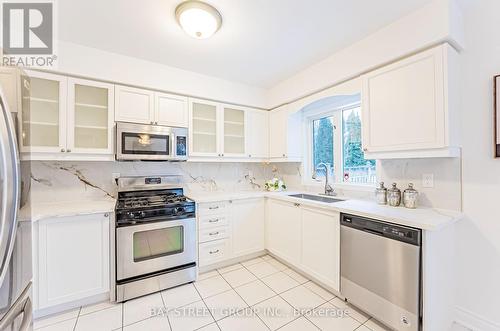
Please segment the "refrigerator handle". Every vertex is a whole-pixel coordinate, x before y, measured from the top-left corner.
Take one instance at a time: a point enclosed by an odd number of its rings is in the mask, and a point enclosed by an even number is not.
[[[23,314],[22,320],[18,330],[21,331],[27,331],[33,329],[31,328],[33,313],[33,308],[30,296],[32,283],[30,282],[16,301],[0,321],[0,330],[7,330],[8,327],[11,326],[20,315]]]
[[[0,169],[3,173],[0,174],[0,179],[2,192],[0,210],[0,284],[3,283],[8,268],[14,245],[17,226],[17,214],[19,206],[20,196],[20,172],[16,136],[16,132],[7,106],[4,102],[5,99],[0,90],[0,106],[1,110],[0,125]]]

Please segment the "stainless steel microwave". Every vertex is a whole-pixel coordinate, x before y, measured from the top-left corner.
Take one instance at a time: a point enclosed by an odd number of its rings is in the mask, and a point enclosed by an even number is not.
[[[169,127],[163,126],[138,124],[122,122],[117,122],[117,136],[116,143],[117,145],[116,160],[140,160],[163,161],[183,161],[187,160],[188,154],[188,128]]]

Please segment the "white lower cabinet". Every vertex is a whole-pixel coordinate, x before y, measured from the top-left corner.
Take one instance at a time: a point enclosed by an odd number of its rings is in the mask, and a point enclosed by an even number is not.
[[[255,199],[246,199],[230,201],[224,201],[208,203],[201,203],[197,205],[198,215],[199,263],[200,267],[204,269],[212,265],[226,261],[234,258],[259,252],[264,250],[264,239],[265,207],[264,197]]]
[[[267,203],[266,230],[266,248],[273,254],[287,262],[308,275],[334,290],[339,291],[340,285],[340,216],[338,212],[310,208],[299,204],[269,199]]]
[[[232,244],[232,256],[234,257],[241,256],[264,250],[265,244],[264,236],[265,214],[265,203],[263,198],[258,199],[236,200],[231,204],[231,214],[230,218],[232,231],[231,230]]]
[[[306,207],[302,207],[302,247],[301,266],[304,271],[313,276],[325,284],[338,291],[339,291],[340,277],[340,214],[336,212],[324,211]]]
[[[199,244],[199,261],[200,267],[202,267],[223,261],[231,258],[230,249],[230,239],[223,239],[202,243]]]
[[[296,264],[300,263],[301,245],[301,214],[297,204],[274,200],[268,200],[266,231],[266,247],[270,252],[292,264]]]
[[[34,241],[34,283],[35,309],[40,310],[81,300],[109,292],[110,273],[109,268],[109,214],[97,214],[50,218],[37,221],[34,225],[33,237]]]

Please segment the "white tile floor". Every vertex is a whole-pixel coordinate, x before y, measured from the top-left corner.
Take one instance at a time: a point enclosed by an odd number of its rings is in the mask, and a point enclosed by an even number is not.
[[[136,331],[188,331],[192,330],[209,331],[248,331],[271,330],[296,331],[323,330],[346,331],[378,331],[387,330],[373,319],[351,307],[331,293],[269,256],[264,256],[228,267],[202,274],[197,282],[177,287],[120,304],[104,303],[85,307],[35,321],[34,328],[39,331],[109,331],[113,330]]]

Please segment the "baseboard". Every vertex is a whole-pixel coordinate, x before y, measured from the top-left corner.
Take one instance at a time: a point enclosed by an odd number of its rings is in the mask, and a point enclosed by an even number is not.
[[[35,319],[41,318],[47,316],[60,313],[66,311],[83,306],[99,303],[100,302],[109,301],[109,292],[100,294],[89,297],[74,301],[45,308],[39,309],[34,310],[33,317]]]
[[[500,331],[500,325],[491,321],[468,310],[460,307],[456,307],[456,321],[466,327],[474,331]]]

